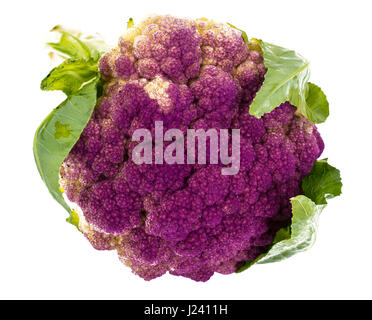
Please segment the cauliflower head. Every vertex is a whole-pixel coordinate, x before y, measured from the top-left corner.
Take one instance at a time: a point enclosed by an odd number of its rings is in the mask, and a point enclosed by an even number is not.
[[[82,212],[80,227],[94,248],[101,250],[117,250],[120,260],[145,280],[150,280],[166,273],[187,277],[197,281],[206,281],[216,272],[225,274],[234,273],[246,260],[254,260],[271,245],[278,230],[291,222],[290,198],[301,193],[301,181],[309,172],[324,148],[323,142],[315,126],[300,114],[296,114],[296,108],[287,102],[259,119],[249,114],[249,106],[263,82],[266,71],[261,53],[249,49],[238,31],[227,25],[204,19],[193,20],[176,18],[169,16],[154,16],[129,29],[119,40],[119,45],[104,55],[99,61],[99,69],[107,83],[104,94],[77,143],[63,162],[60,182],[69,200],[78,204]],[[165,130],[169,128],[236,128],[241,130],[241,167],[238,174],[233,176],[221,176],[219,165],[136,164],[131,161],[132,140],[131,135],[136,128],[154,129],[154,121],[163,121]]]
[[[208,281],[214,273],[229,274],[236,272],[248,262],[253,262],[270,250],[275,242],[279,231],[289,227],[293,219],[291,198],[304,194],[303,181],[309,174],[324,148],[323,141],[315,125],[306,118],[302,109],[289,99],[284,99],[260,118],[253,116],[250,108],[271,69],[259,41],[247,41],[241,31],[230,25],[202,18],[194,20],[169,16],[152,16],[131,27],[119,38],[118,46],[101,54],[86,42],[81,48],[85,55],[81,63],[92,64],[89,72],[96,72],[102,83],[102,93],[92,100],[92,110],[71,148],[58,169],[60,185],[69,201],[75,204],[76,225],[96,250],[116,250],[120,260],[136,274],[147,281],[168,273],[200,281]],[[165,131],[174,127],[186,133],[188,129],[240,129],[240,169],[236,175],[221,175],[222,163],[212,164],[135,164],[132,159],[132,153],[137,143],[131,140],[136,129],[145,128],[154,134],[156,121],[162,121]],[[76,44],[80,37],[65,33],[61,39]],[[52,89],[55,84],[44,80],[41,87]],[[77,61],[73,60],[63,66],[63,72]],[[79,99],[86,97],[88,93],[80,91]],[[72,86],[63,90],[70,95]],[[59,134],[68,139],[66,130]],[[89,84],[79,90],[89,90]],[[87,76],[87,67],[81,77]],[[164,149],[171,142],[164,142]]]

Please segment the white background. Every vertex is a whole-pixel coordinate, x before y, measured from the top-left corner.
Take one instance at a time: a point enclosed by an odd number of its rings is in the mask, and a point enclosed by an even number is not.
[[[0,21],[1,38],[0,63],[1,98],[0,125],[1,148],[0,165],[0,298],[65,299],[264,299],[303,299],[372,298],[372,276],[371,237],[372,233],[371,186],[371,140],[372,103],[371,60],[372,56],[371,33],[372,27],[370,1],[238,1],[230,0],[220,1],[192,0],[178,1],[92,1],[13,1],[2,2]],[[202,16],[229,22],[245,30],[249,37],[256,37],[297,51],[311,61],[312,81],[324,88],[330,103],[331,115],[326,123],[319,126],[326,145],[324,156],[341,170],[344,185],[342,197],[332,200],[322,215],[316,244],[311,250],[279,263],[255,266],[244,273],[226,276],[217,274],[207,283],[197,283],[188,279],[166,275],[150,282],[145,282],[120,263],[114,252],[95,251],[75,228],[65,222],[66,211],[51,198],[39,176],[33,159],[32,148],[33,134],[40,122],[64,98],[62,93],[39,91],[39,83],[53,66],[44,45],[49,29],[58,24],[89,32],[99,32],[114,45],[130,16],[137,21],[150,13],[171,14],[196,18]]]

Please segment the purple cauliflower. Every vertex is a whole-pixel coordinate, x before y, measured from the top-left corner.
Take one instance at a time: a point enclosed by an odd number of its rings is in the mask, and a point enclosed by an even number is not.
[[[215,273],[228,274],[235,272],[247,261],[252,261],[269,249],[278,230],[290,224],[292,216],[290,198],[302,193],[301,181],[309,172],[324,148],[323,142],[316,128],[287,101],[259,119],[249,114],[250,105],[264,80],[266,70],[261,53],[244,42],[239,31],[227,25],[204,19],[191,20],[165,16],[153,16],[131,28],[120,38],[118,46],[105,54],[100,60],[99,69],[105,82],[104,92],[80,138],[64,161],[60,170],[60,183],[68,199],[80,206],[80,230],[97,250],[117,250],[120,260],[146,281],[167,273],[205,282]],[[134,164],[131,154],[136,144],[130,137],[137,128],[146,128],[153,134],[155,121],[163,121],[164,130],[177,128],[184,132],[190,128],[215,128],[240,129],[240,171],[234,175],[221,175],[222,164]]]

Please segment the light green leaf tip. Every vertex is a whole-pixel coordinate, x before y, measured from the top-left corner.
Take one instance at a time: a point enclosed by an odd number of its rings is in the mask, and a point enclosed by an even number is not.
[[[72,30],[69,30],[57,24],[50,32],[57,32],[60,34],[60,38],[58,42],[49,42],[46,44],[55,50],[60,52],[68,57],[78,60],[93,60],[97,62],[102,55],[109,50],[109,46],[105,42],[99,35],[86,35],[80,32]]]
[[[89,48],[81,41],[76,37],[66,32],[61,32],[61,37],[59,41],[55,43],[49,42],[46,44],[55,50],[60,52],[74,59],[78,59],[89,60],[91,56]]]
[[[240,31],[242,37],[244,41],[244,42],[248,43],[249,41],[248,36],[246,32],[240,29],[229,23],[226,24],[228,25],[232,28],[237,30]]]
[[[79,227],[79,216],[74,209],[72,211],[71,209],[70,216],[65,220],[69,223],[73,225],[81,232],[82,232]]]
[[[128,22],[127,23],[127,29],[131,28],[132,26],[133,28],[134,22],[133,18],[129,18]]]

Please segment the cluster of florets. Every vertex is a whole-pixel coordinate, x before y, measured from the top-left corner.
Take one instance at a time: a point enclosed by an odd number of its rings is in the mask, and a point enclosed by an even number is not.
[[[226,274],[234,272],[246,261],[255,259],[269,248],[278,230],[290,223],[291,213],[290,198],[301,193],[301,180],[311,169],[324,147],[316,127],[296,112],[296,108],[286,102],[259,119],[249,115],[249,105],[262,84],[266,72],[260,52],[251,49],[242,39],[240,32],[226,25],[203,19],[193,21],[166,16],[155,16],[147,19],[121,37],[118,47],[105,54],[100,61],[100,70],[106,82],[105,92],[80,138],[61,167],[61,184],[68,198],[81,208],[80,228],[95,248],[101,250],[117,250],[120,259],[142,278],[149,280],[167,273],[206,282],[215,272]],[[155,121],[163,121],[164,129],[177,128],[184,132],[189,128],[217,128],[240,129],[241,137],[240,173],[232,176],[221,175],[221,164],[161,164],[135,164],[130,157],[135,143],[130,139],[135,129],[146,128],[153,132]]]

